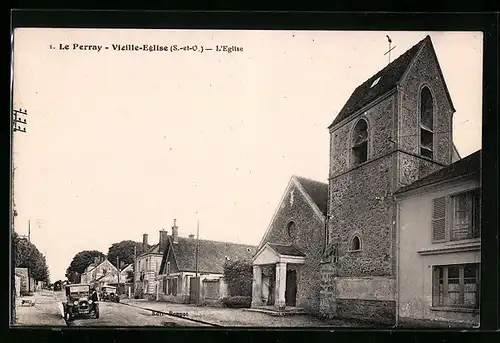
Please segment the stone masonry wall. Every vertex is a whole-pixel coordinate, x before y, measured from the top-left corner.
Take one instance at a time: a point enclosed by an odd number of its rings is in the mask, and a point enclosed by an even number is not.
[[[291,196],[290,192],[285,196],[283,201],[271,226],[269,233],[263,244],[268,242],[286,245],[292,243],[299,248],[302,252],[306,254],[305,264],[297,267],[297,305],[307,309],[312,312],[319,312],[320,274],[320,265],[325,239],[325,228],[323,222],[317,216],[299,190],[293,185],[293,203],[290,202]],[[290,221],[294,221],[297,229],[297,236],[294,238],[289,237],[286,229],[287,225]]]
[[[452,157],[452,109],[445,92],[444,82],[441,78],[438,67],[430,47],[426,46],[418,56],[414,64],[409,70],[404,82],[401,84],[399,92],[401,97],[401,112],[399,116],[399,147],[403,150],[411,152],[420,156],[419,146],[420,142],[420,90],[423,85],[427,85],[431,91],[434,99],[434,160],[440,163],[447,165],[451,163]]]
[[[392,157],[386,156],[331,180],[330,217],[328,226],[330,235],[330,242],[338,244],[338,276],[392,276],[392,251],[393,213],[395,209],[393,200],[389,193],[392,175],[391,163]],[[361,251],[351,252],[351,241],[355,233],[361,240]]]
[[[324,317],[329,318],[333,318],[337,316],[336,295],[336,285],[335,281],[336,273],[336,269],[333,263],[322,263],[321,266],[320,300],[319,310],[319,314]]]

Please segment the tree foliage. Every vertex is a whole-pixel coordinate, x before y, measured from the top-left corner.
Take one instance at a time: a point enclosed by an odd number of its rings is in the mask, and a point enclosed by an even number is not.
[[[236,261],[227,261],[224,265],[224,279],[228,285],[228,291],[231,296],[252,296],[252,290],[253,268],[251,262],[247,260],[240,260]]]
[[[96,257],[103,258],[106,256],[103,253],[95,250],[87,250],[77,253],[74,257],[66,271],[66,276],[70,282],[74,283],[80,281],[80,276],[91,263],[93,263]]]
[[[37,281],[49,281],[49,270],[47,265],[45,256],[39,251],[35,245],[24,238],[19,237],[16,232],[13,232],[11,237],[12,241],[12,254],[15,267],[29,268],[30,277],[31,276]]]
[[[108,259],[115,267],[119,267],[116,265],[117,261],[117,256],[122,263],[123,261],[124,266],[128,265],[134,262],[134,246],[136,249],[136,254],[138,255],[142,253],[143,251],[142,243],[136,242],[129,240],[125,240],[117,243],[114,243],[109,247],[108,252]]]

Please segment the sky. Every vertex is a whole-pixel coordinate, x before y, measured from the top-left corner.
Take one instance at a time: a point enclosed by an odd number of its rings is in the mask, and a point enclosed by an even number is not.
[[[481,148],[482,80],[482,34],[478,32],[250,31],[100,30],[68,29],[16,29],[14,36],[13,87],[13,109],[27,109],[27,133],[15,132],[13,141],[14,187],[16,209],[15,230],[20,234],[27,234],[29,222],[31,227],[31,240],[46,257],[53,282],[61,279],[75,254],[83,250],[98,250],[106,254],[110,244],[124,240],[142,241],[143,232],[148,234],[150,245],[158,242],[160,229],[170,230],[176,218],[180,237],[195,233],[198,220],[200,238],[258,245],[266,229],[291,176],[298,175],[327,182],[329,159],[329,134],[327,128],[357,86],[387,65],[388,35],[392,38],[392,61],[426,36],[430,35],[456,110],[453,127],[455,144],[462,158]],[[112,44],[197,46],[197,51],[164,52],[113,51]],[[110,46],[100,51],[73,49],[73,44]],[[216,52],[216,44],[241,47],[242,51]],[[70,50],[60,50],[67,44]]]

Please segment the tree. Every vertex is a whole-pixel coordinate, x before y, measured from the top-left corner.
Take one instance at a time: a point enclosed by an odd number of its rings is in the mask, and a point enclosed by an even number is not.
[[[117,267],[116,263],[118,258],[125,266],[130,264],[134,262],[134,246],[136,249],[136,254],[138,255],[142,253],[143,251],[142,243],[136,242],[129,240],[125,240],[117,243],[113,243],[109,248],[108,253],[108,258],[111,263]]]
[[[252,296],[252,290],[253,269],[251,261],[246,260],[238,260],[236,261],[226,261],[223,268],[224,272],[224,279],[228,286],[229,294],[232,296]]]
[[[20,238],[14,231],[12,237],[13,254],[15,267],[28,268],[31,277],[37,281],[49,281],[49,272],[45,256],[39,251],[35,245],[24,238]]]
[[[91,263],[93,263],[96,257],[103,258],[106,256],[103,253],[95,250],[87,250],[77,253],[74,257],[66,271],[66,276],[70,282],[74,283],[80,281],[80,276]]]

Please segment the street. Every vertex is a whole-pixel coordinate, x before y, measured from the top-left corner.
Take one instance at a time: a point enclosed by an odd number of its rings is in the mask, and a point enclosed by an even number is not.
[[[76,318],[67,324],[70,326],[146,326],[207,326],[205,325],[170,316],[163,316],[153,315],[152,311],[146,310],[141,308],[129,306],[121,303],[105,302],[99,302],[100,310],[100,316],[97,320],[91,316],[84,318]]]

